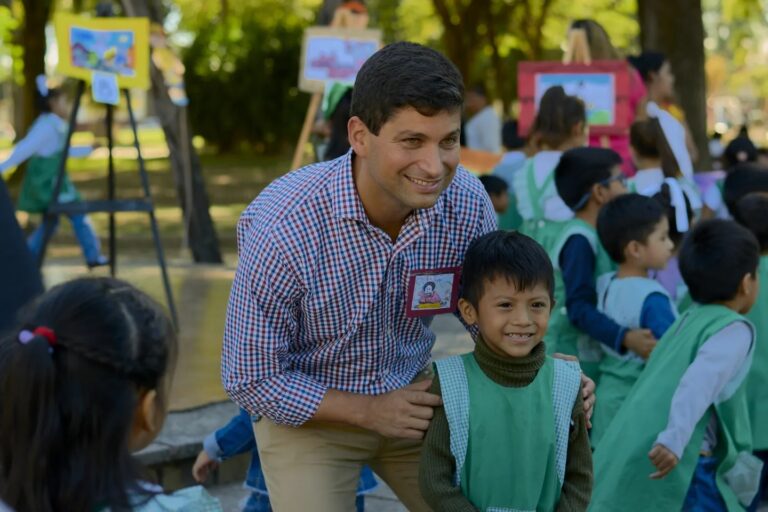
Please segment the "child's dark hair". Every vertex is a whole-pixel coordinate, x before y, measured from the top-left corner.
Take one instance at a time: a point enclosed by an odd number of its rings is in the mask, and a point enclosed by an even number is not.
[[[563,153],[555,169],[555,182],[558,193],[568,207],[575,211],[582,209],[587,203],[592,187],[596,184],[610,180],[613,167],[621,164],[621,157],[613,150],[604,148],[584,147],[569,149]]]
[[[44,113],[49,113],[52,111],[51,102],[64,93],[64,91],[60,88],[52,88],[48,90],[47,95],[42,95],[37,89],[35,92],[35,100],[40,111]]]
[[[516,231],[498,230],[481,236],[472,242],[466,252],[462,273],[463,286],[462,296],[476,308],[484,291],[485,282],[499,278],[511,280],[519,290],[525,290],[540,284],[545,286],[551,298],[554,292],[554,274],[551,262],[544,248],[531,238]]]
[[[165,400],[162,391],[163,379],[175,360],[176,345],[174,332],[166,316],[153,300],[126,282],[109,278],[83,278],[54,287],[23,313],[19,327],[0,341],[0,499],[14,510],[42,512],[65,510],[132,509],[129,497],[148,493],[138,485],[140,470],[129,451],[129,437],[140,392],[156,389],[160,400]]]
[[[680,231],[677,221],[676,211],[672,201],[672,193],[668,184],[664,183],[659,191],[653,197],[662,207],[666,213],[669,224],[669,237],[676,249],[678,248],[688,230]],[[694,213],[688,196],[683,192],[684,201],[685,201],[686,214],[688,221],[688,226],[691,226],[694,217]]]
[[[525,147],[526,143],[526,139],[520,136],[518,132],[518,122],[515,120],[510,120],[503,123],[502,128],[502,145],[508,150],[517,150]]]
[[[552,149],[556,149],[562,146],[573,134],[573,130],[580,123],[585,126],[586,120],[586,109],[583,101],[577,97],[567,95],[562,86],[553,86],[545,91],[540,101],[537,114],[530,132],[536,143],[537,147],[546,146]]]
[[[645,83],[649,83],[651,80],[651,73],[658,73],[667,59],[663,53],[651,51],[646,51],[637,56],[631,56],[627,59],[630,63],[639,73]]]
[[[407,42],[397,42],[384,47],[369,58],[363,65],[357,75],[353,92],[350,115],[359,117],[371,133],[378,135],[381,127],[401,108],[412,107],[424,116],[432,116],[440,112],[460,110],[463,104],[464,87],[461,75],[453,63],[437,51],[418,44]]]
[[[755,192],[746,195],[737,202],[734,213],[734,217],[737,222],[751,231],[757,239],[760,246],[761,253],[768,253],[768,210],[768,193],[764,192]]]
[[[676,159],[662,129],[658,119],[654,118],[638,121],[631,125],[630,132],[630,144],[638,156],[648,158],[659,159],[661,163],[661,167],[665,177],[679,177],[681,173]]]
[[[757,148],[751,140],[745,136],[738,136],[728,143],[723,154],[723,158],[726,168],[731,168],[743,163],[756,162],[758,158],[758,152]]]
[[[684,281],[688,287],[692,300],[702,304],[709,304],[733,299],[738,292],[740,284],[745,275],[750,274],[755,275],[759,263],[760,251],[758,241],[750,231],[735,222],[717,219],[700,222],[684,240],[679,255],[679,266]]]
[[[497,196],[502,194],[507,191],[509,187],[506,181],[501,178],[497,176],[489,175],[484,175],[479,177],[479,179],[486,191],[490,196]]]
[[[602,207],[598,215],[597,226],[598,235],[603,246],[612,260],[622,264],[625,260],[624,250],[630,242],[635,241],[645,244],[657,225],[667,214],[659,203],[653,199],[639,194],[627,194],[615,198]]]
[[[746,162],[736,165],[727,175],[723,187],[723,200],[731,214],[735,216],[735,210],[737,202],[743,197],[752,192],[768,192],[768,170],[758,164]]]

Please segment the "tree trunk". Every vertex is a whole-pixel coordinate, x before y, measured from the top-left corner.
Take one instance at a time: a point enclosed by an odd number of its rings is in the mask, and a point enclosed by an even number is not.
[[[17,134],[24,135],[34,120],[40,114],[36,100],[36,76],[45,73],[45,63],[44,59],[46,50],[45,27],[52,10],[52,0],[23,0],[22,4],[24,8],[24,22],[19,31],[19,43],[23,48],[23,73],[24,81],[21,106],[23,114],[22,125],[16,127]]]
[[[183,108],[173,104],[168,94],[161,71],[151,64],[152,100],[164,132],[169,151],[172,171],[184,219],[188,219],[186,233],[193,259],[197,263],[221,263],[222,259],[219,247],[218,238],[209,210],[209,202],[204,181],[201,163],[192,143],[187,117]],[[162,23],[160,5],[149,5],[154,0],[123,0],[122,4],[127,16],[148,16],[152,22]]]
[[[709,169],[711,165],[708,148],[708,141],[706,129],[706,83],[704,49],[703,45],[704,35],[701,0],[638,0],[638,13],[641,29],[641,42],[643,50],[654,50],[664,52],[668,57],[676,78],[675,87],[680,104],[684,112],[699,154],[697,169]]]

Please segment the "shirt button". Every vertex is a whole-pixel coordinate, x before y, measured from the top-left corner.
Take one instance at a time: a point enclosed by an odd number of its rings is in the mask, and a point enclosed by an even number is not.
[[[561,314],[563,315],[567,315],[567,311],[566,307],[562,307],[560,310]]]

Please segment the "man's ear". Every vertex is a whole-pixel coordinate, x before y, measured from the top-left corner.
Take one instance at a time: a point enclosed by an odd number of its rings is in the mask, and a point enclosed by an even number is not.
[[[369,150],[369,139],[372,135],[363,121],[358,116],[354,116],[349,119],[347,128],[349,143],[356,155],[367,158]]]
[[[474,306],[467,300],[461,297],[458,302],[458,308],[464,322],[468,325],[472,325],[476,324],[477,320],[477,314]]]

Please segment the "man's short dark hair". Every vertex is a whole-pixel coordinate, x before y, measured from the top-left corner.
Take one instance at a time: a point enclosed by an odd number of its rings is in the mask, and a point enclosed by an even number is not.
[[[485,189],[489,196],[497,196],[502,194],[507,191],[509,187],[506,181],[503,179],[493,175],[484,175],[479,177],[479,180],[483,185]]]
[[[399,42],[383,47],[365,62],[357,75],[352,97],[351,115],[359,117],[371,133],[378,135],[381,128],[399,109],[411,107],[423,115],[431,116],[440,112],[461,110],[463,103],[463,83],[461,75],[453,63],[440,53],[424,46],[407,42]]]
[[[517,289],[522,290],[529,289],[539,284],[545,287],[552,299],[554,291],[554,274],[551,262],[544,248],[531,238],[516,231],[498,230],[481,236],[472,242],[466,252],[462,273],[463,287],[461,296],[476,307],[484,292],[484,286],[486,281],[504,278],[514,283]]]
[[[612,260],[618,263],[623,263],[625,259],[624,251],[628,244],[633,241],[645,244],[657,225],[666,217],[666,213],[660,203],[652,198],[636,194],[627,194],[615,198],[601,208],[597,222],[597,229],[600,240]]]
[[[622,163],[621,157],[614,151],[610,149],[589,147],[579,147],[568,150],[563,153],[555,170],[555,182],[558,193],[568,207],[575,211],[581,209],[586,204],[580,204],[589,193],[594,185],[609,180],[614,167]]]
[[[757,239],[749,230],[733,221],[717,219],[700,222],[684,240],[679,255],[679,266],[684,281],[688,287],[692,299],[698,303],[705,304],[731,300],[737,295],[741,281],[748,274],[755,275],[759,264],[760,250]]]
[[[760,246],[761,253],[768,252],[768,193],[764,192],[755,192],[746,195],[737,201],[734,213],[734,217],[737,222],[751,231],[757,239]]]

